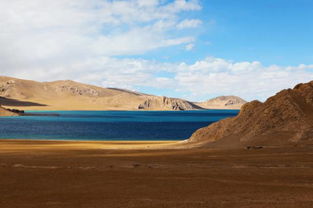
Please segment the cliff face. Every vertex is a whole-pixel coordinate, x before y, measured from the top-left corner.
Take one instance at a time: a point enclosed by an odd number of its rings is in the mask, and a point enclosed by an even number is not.
[[[202,109],[202,108],[188,101],[180,99],[175,98],[161,97],[150,97],[138,106],[138,109],[143,110],[168,110],[189,110]]]
[[[247,103],[247,102],[241,98],[236,96],[221,96],[208,100],[209,101],[195,103],[203,108],[212,109],[240,109],[243,104]]]
[[[244,105],[241,110],[238,116],[217,122],[207,127],[198,130],[193,134],[188,142],[206,146],[207,145],[224,147],[231,146],[233,147],[247,145],[277,145],[313,142],[313,81],[309,83],[297,85],[294,89],[283,90],[263,103],[257,101],[253,101]]]

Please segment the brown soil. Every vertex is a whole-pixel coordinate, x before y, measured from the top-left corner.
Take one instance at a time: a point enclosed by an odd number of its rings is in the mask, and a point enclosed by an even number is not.
[[[203,207],[214,208],[309,208],[313,207],[313,147],[283,148],[265,148],[257,150],[247,150],[243,149],[229,150],[192,149],[188,150],[120,150],[106,149],[106,144],[98,143],[96,149],[93,143],[73,143],[50,141],[11,141],[2,140],[0,144],[0,208],[81,208],[101,208],[106,207],[115,208],[119,207],[128,208],[140,207],[159,208],[199,208]]]

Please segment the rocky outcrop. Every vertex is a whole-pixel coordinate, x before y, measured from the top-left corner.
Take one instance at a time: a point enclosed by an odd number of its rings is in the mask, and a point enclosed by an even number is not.
[[[249,102],[242,107],[238,116],[217,122],[207,127],[197,130],[188,141],[195,144],[202,146],[234,147],[239,146],[251,146],[256,145],[260,146],[267,145],[284,145],[288,144],[313,143],[313,81],[309,83],[297,85],[294,89],[283,90],[263,103],[256,101]]]
[[[60,94],[68,94],[74,96],[98,97],[109,96],[113,94],[112,91],[110,94],[110,90],[109,90],[95,86],[84,84],[79,83],[69,80],[65,80],[67,81],[58,81],[47,83],[45,83],[57,93]]]
[[[236,96],[222,96],[207,100],[209,101],[194,103],[204,108],[209,109],[240,109],[243,104],[247,103],[247,102],[241,98]]]
[[[0,82],[0,94],[1,96],[10,97],[9,93],[10,89],[14,87],[15,85],[15,80],[7,80],[9,81],[4,81]]]
[[[200,109],[202,108],[188,101],[180,99],[174,98],[163,97],[165,96],[162,97],[151,97],[147,98],[144,102],[139,105],[138,108],[140,110],[156,110],[160,109],[167,110],[193,110]]]

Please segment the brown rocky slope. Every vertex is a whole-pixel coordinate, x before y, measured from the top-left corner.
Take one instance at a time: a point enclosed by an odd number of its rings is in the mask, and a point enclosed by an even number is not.
[[[253,145],[269,146],[274,145],[302,144],[309,143],[313,143],[313,81],[305,84],[299,84],[293,89],[284,90],[269,98],[266,102],[262,103],[258,101],[253,101],[246,104],[242,107],[238,116],[217,122],[207,127],[201,128],[194,133],[188,141],[188,143],[200,146],[225,147],[235,147]]]

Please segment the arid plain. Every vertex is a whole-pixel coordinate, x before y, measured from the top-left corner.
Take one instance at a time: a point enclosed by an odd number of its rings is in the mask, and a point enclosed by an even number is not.
[[[119,143],[101,142],[97,143],[81,142],[82,143],[45,141],[35,142],[25,141],[1,140],[0,145],[0,207],[6,208],[21,207],[29,208],[36,207],[96,207],[157,207],[233,207],[262,208],[281,207],[288,208],[313,206],[313,164],[312,155],[313,146],[276,148],[270,147],[257,150],[238,149],[234,150],[201,149],[165,150],[144,150],[148,146],[152,149],[156,143]],[[121,145],[135,146],[138,150],[115,150]]]

